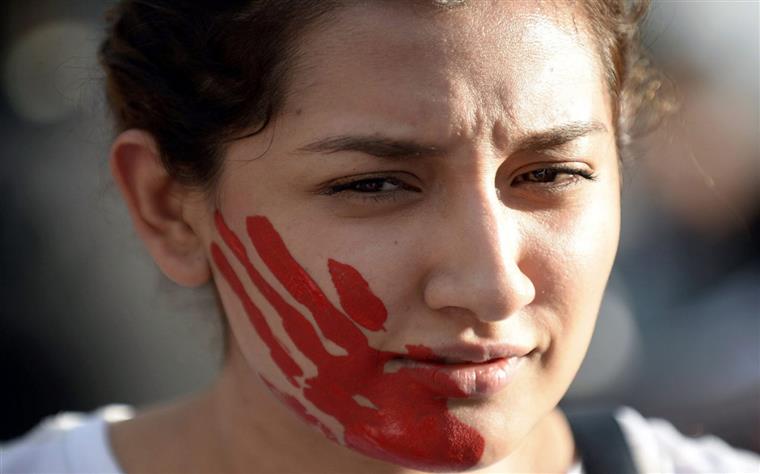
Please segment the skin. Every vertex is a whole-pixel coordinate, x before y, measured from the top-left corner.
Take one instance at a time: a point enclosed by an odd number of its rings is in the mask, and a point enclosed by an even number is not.
[[[573,461],[573,443],[564,418],[555,408],[571,382],[585,354],[617,247],[619,232],[619,176],[609,96],[582,17],[568,7],[547,7],[531,2],[478,2],[463,9],[434,13],[395,2],[348,7],[335,15],[332,26],[307,32],[301,42],[301,59],[291,73],[286,104],[270,128],[230,145],[214,200],[178,184],[162,170],[152,136],[136,129],[122,133],[112,147],[112,168],[139,234],[163,272],[179,284],[196,287],[212,279],[220,295],[231,330],[229,354],[217,383],[205,393],[145,412],[111,428],[111,443],[126,472],[411,472],[415,469],[450,471],[467,468],[483,472],[564,472]],[[266,245],[257,248],[246,224],[252,218],[269,223],[288,252],[338,312],[345,309],[328,262],[338,262],[358,273],[387,312],[382,330],[347,318],[373,354],[406,352],[408,346],[438,347],[455,342],[479,343],[504,342],[529,346],[532,350],[506,389],[486,397],[447,400],[439,412],[482,438],[482,449],[468,466],[429,458],[422,464],[393,448],[387,453],[370,452],[346,440],[349,421],[336,416],[305,393],[305,378],[339,384],[337,360],[348,351],[324,335],[324,329],[266,262]],[[310,329],[286,331],[287,322],[262,292],[221,232],[219,217],[240,242],[251,263],[285,302],[297,310]],[[302,373],[290,379],[242,302],[247,297],[261,313],[262,320]],[[315,334],[329,356],[321,363],[311,357],[297,337],[320,326]],[[395,397],[422,405],[425,395],[398,384]],[[368,302],[368,291],[353,284],[342,289]],[[310,422],[294,416],[296,404],[306,408]],[[369,382],[385,379],[367,371],[356,374]],[[409,443],[424,433],[408,431]],[[238,277],[241,287],[236,292],[230,276]]]

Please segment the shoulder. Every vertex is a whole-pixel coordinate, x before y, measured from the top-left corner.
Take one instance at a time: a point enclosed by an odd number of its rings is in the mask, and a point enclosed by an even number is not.
[[[37,472],[55,472],[59,473],[94,472],[106,474],[117,474],[121,472],[113,458],[108,441],[106,428],[108,423],[127,419],[133,416],[131,408],[123,405],[110,405],[89,414],[64,413],[46,419],[31,431],[19,439],[0,445],[0,467],[3,474],[17,474]]]
[[[680,473],[711,473],[716,472],[749,473],[757,474],[760,470],[760,456],[751,452],[733,448],[715,436],[705,436],[697,438],[691,438],[683,435],[668,422],[661,419],[647,419],[631,408],[624,407],[617,410],[614,415],[620,425],[627,442],[631,449],[634,460],[641,472]]]

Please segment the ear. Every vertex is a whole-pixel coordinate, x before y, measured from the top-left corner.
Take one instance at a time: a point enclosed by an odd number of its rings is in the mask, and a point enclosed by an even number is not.
[[[138,234],[156,263],[167,277],[182,286],[193,287],[206,283],[210,277],[210,269],[201,237],[193,223],[188,221],[187,216],[195,213],[189,212],[188,206],[198,206],[197,201],[191,200],[191,191],[176,181],[168,174],[161,161],[157,145],[152,135],[145,131],[133,129],[121,133],[113,143],[110,154],[111,173],[126,203],[134,225]]]

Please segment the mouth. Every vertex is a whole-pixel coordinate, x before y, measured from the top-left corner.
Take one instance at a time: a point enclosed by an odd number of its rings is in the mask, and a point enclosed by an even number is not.
[[[415,381],[428,388],[437,395],[447,398],[480,398],[492,396],[506,389],[520,369],[535,351],[526,346],[500,345],[455,345],[430,350],[421,346],[407,346],[408,354],[400,356],[386,363],[386,371],[403,371]]]

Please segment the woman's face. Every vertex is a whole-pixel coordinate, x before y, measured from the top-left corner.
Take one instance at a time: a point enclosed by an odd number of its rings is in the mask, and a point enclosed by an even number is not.
[[[478,3],[448,11],[434,11],[398,1],[342,9],[331,22],[302,37],[300,54],[290,78],[285,109],[264,132],[235,143],[228,152],[221,180],[217,212],[206,236],[216,282],[236,344],[254,378],[264,384],[290,408],[331,439],[374,458],[424,470],[457,470],[490,464],[506,456],[559,401],[577,371],[587,347],[616,250],[619,230],[619,177],[609,98],[595,51],[584,32],[582,17],[566,7],[543,7],[533,2]]]

